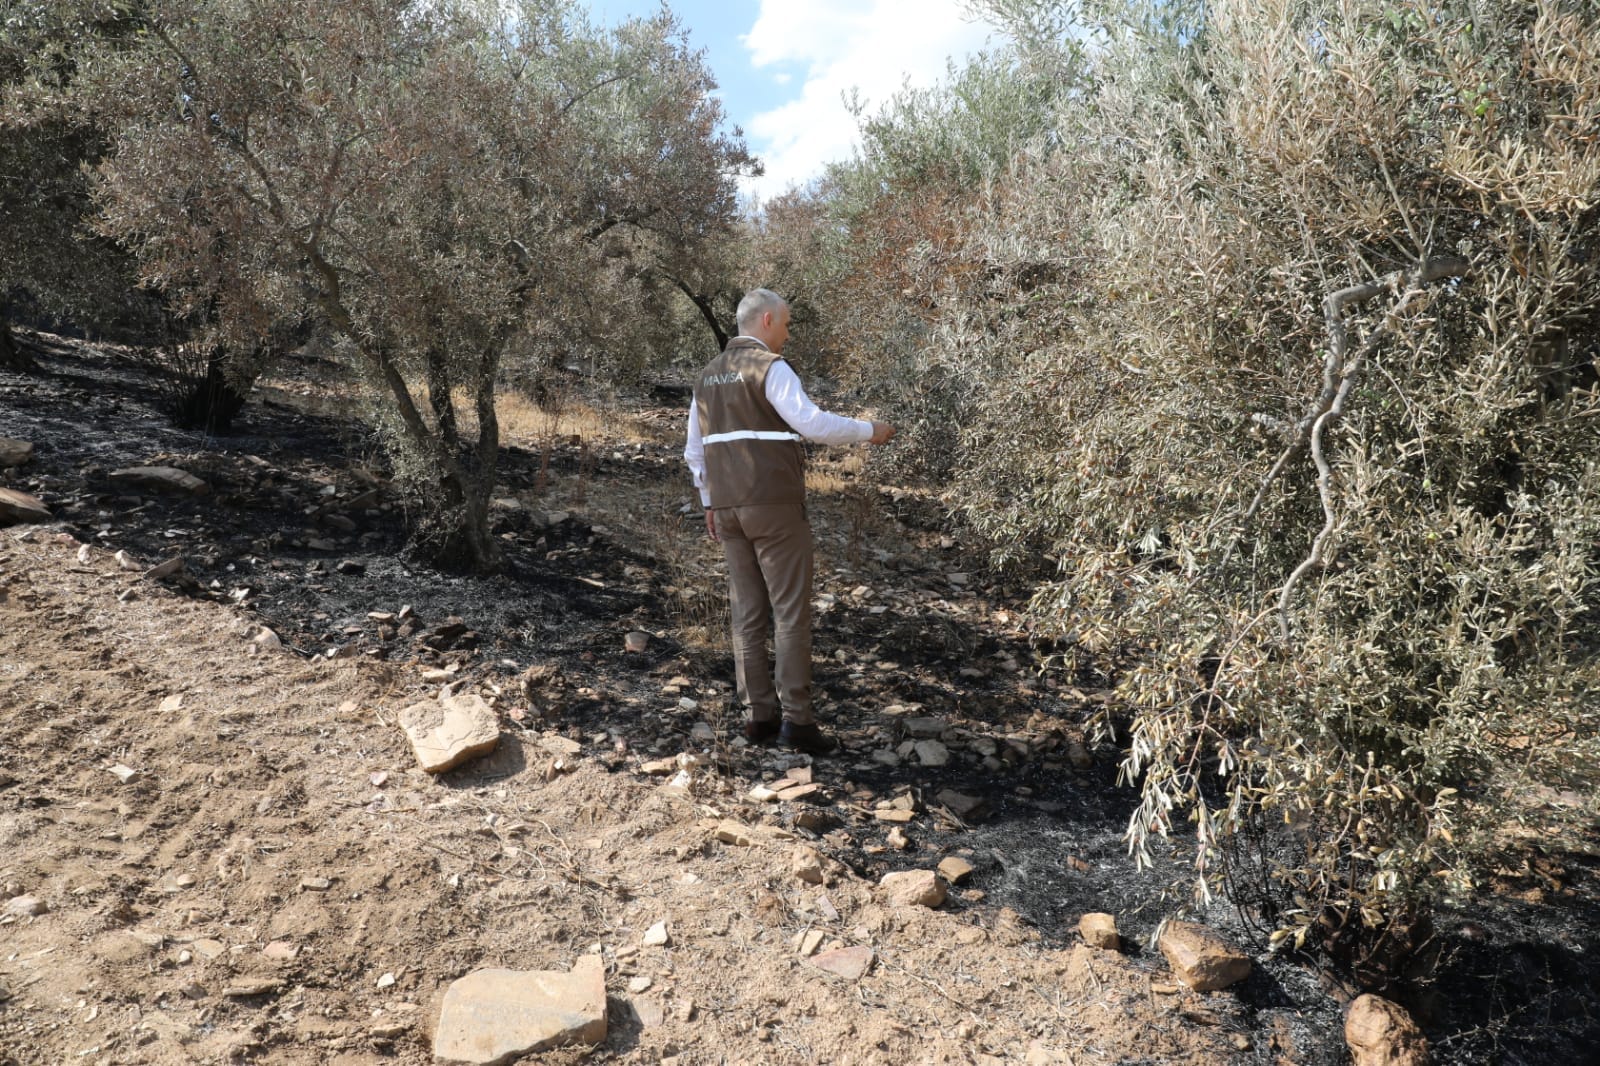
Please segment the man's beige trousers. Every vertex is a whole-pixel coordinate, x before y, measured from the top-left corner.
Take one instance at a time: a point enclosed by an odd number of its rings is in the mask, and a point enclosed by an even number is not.
[[[749,707],[752,721],[774,721],[781,715],[798,725],[814,722],[811,695],[811,607],[813,576],[813,546],[804,504],[762,504],[716,510],[715,521],[729,568],[732,640],[739,698]],[[776,662],[776,686],[768,665],[768,614],[771,613]]]

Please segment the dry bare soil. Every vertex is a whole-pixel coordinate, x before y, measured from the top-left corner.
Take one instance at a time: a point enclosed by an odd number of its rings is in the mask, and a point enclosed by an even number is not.
[[[581,448],[554,421],[514,427],[498,519],[509,567],[492,580],[440,575],[402,555],[403,503],[391,491],[370,435],[327,405],[325,375],[281,380],[247,411],[239,436],[213,439],[164,427],[157,380],[110,352],[48,339],[42,374],[0,377],[0,435],[35,440],[39,455],[10,482],[45,499],[59,521],[0,531],[0,899],[35,896],[43,912],[0,918],[0,1064],[428,1064],[443,989],[478,967],[567,970],[579,954],[599,951],[607,965],[611,1026],[603,1047],[546,1052],[545,1062],[813,1063],[1343,1063],[1337,989],[1295,960],[1269,958],[1236,990],[1206,995],[1178,989],[1145,938],[1186,901],[1163,896],[1163,876],[1136,878],[1119,842],[1129,794],[1114,787],[1114,750],[1080,747],[1094,679],[1041,680],[1009,589],[977,574],[918,494],[863,488],[851,454],[820,463],[814,495],[819,557],[818,685],[848,748],[810,768],[822,791],[809,802],[750,803],[746,793],[809,760],[742,746],[719,637],[720,570],[686,503],[675,409],[639,407],[584,424]],[[1580,1062],[1593,993],[1573,993],[1596,940],[1589,910],[1569,908],[1570,924],[1518,969],[1492,930],[1455,941],[1497,948],[1452,956],[1463,990],[1491,974],[1522,991],[1436,1012],[1430,1023],[1445,1062],[1519,1061],[1522,1047]],[[447,674],[453,688],[489,698],[504,722],[496,754],[435,779],[418,770],[395,721],[406,705],[436,696]],[[953,854],[976,868],[941,910],[894,907],[874,887],[884,872],[933,866]],[[208,479],[209,497],[172,497],[113,483],[112,469],[160,461]],[[874,966],[857,981],[818,970],[796,946],[815,929],[821,948],[869,944]],[[1072,931],[1083,911],[1117,912],[1128,952],[1091,952]],[[939,718],[950,762],[932,766],[906,746]],[[1568,863],[1544,891],[1592,896],[1592,870]],[[686,753],[699,760],[684,788],[644,764]],[[795,877],[795,854],[808,846],[824,855],[825,884]],[[1221,907],[1206,916],[1255,952],[1263,941]],[[750,846],[722,843],[712,832],[725,819],[749,825]],[[184,570],[163,581],[143,578],[143,568],[181,556]],[[540,492],[539,435],[560,442]],[[986,810],[960,817],[945,790],[981,800]],[[1518,1041],[1540,1022],[1567,1042]],[[644,931],[664,920],[671,942],[645,947]],[[904,826],[879,819],[893,803],[916,812]],[[652,634],[643,653],[623,650],[628,631]],[[282,647],[253,641],[266,625]]]

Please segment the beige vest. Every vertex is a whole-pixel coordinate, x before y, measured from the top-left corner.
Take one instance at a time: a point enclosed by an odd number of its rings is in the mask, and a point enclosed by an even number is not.
[[[694,395],[705,454],[705,480],[713,508],[782,503],[805,503],[804,452],[799,437],[779,415],[765,396],[766,376],[772,365],[781,359],[751,338],[737,337],[698,376]]]

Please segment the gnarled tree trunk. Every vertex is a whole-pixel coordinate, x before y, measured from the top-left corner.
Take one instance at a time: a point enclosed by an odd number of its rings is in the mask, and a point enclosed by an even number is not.
[[[219,347],[211,352],[207,359],[204,377],[186,381],[172,411],[174,423],[180,427],[201,429],[212,435],[224,435],[231,432],[233,421],[247,401],[247,393],[254,382],[240,383],[230,378],[227,369],[228,358],[226,350]]]
[[[485,573],[496,572],[503,564],[503,557],[498,543],[490,532],[489,509],[494,477],[476,477],[460,466],[441,477],[437,496],[424,502],[425,511],[418,521],[412,540],[412,547],[434,565],[449,571]]]
[[[0,369],[22,372],[28,372],[36,369],[34,358],[17,344],[4,308],[0,306]]]

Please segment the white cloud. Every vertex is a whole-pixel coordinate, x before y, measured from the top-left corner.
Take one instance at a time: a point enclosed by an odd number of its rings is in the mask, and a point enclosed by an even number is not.
[[[958,60],[984,47],[992,28],[973,19],[962,0],[818,0],[799,5],[791,0],[762,0],[757,22],[742,39],[756,67],[793,64],[805,72],[797,95],[785,104],[752,117],[745,129],[766,167],[765,176],[746,182],[745,194],[765,199],[818,176],[826,163],[849,157],[857,142],[857,123],[842,101],[854,89],[873,111],[907,83],[920,88],[941,81],[952,57]]]

